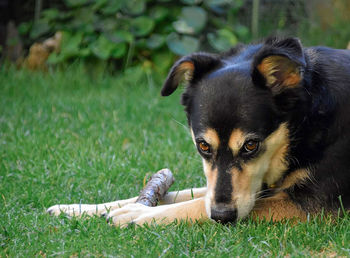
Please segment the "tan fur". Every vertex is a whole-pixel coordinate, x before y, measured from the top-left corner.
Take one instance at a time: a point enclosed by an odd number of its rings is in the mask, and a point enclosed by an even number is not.
[[[241,129],[234,129],[231,134],[229,139],[229,143],[228,144],[232,151],[233,151],[234,155],[237,155],[238,153],[238,152],[244,143],[246,138],[245,135]]]
[[[277,56],[271,56],[264,58],[260,64],[257,67],[260,73],[264,76],[266,80],[268,85],[273,86],[278,84],[287,87],[293,87],[299,84],[302,78],[301,74],[300,74],[298,65],[289,59],[285,57],[275,55]]]
[[[215,129],[209,128],[203,135],[204,140],[215,150],[217,150],[220,144],[220,140],[218,134]]]
[[[182,219],[187,220],[196,221],[208,218],[206,213],[205,204],[205,200],[203,197],[196,199],[176,204],[177,205],[173,207],[169,205],[165,206],[158,206],[165,212],[159,213],[159,219],[162,219],[165,215],[168,219],[171,222],[177,219],[177,220]]]
[[[291,187],[294,185],[303,184],[305,181],[310,180],[310,174],[308,170],[304,169],[301,169],[294,171],[285,178],[279,188],[282,189],[286,189]]]
[[[195,67],[193,63],[189,61],[185,61],[178,66],[175,72],[175,76],[174,81],[178,81],[179,82],[183,80],[183,79],[186,81],[190,81],[192,78]]]
[[[162,200],[159,201],[160,205],[167,204],[177,203],[199,198],[205,196],[207,189],[206,187],[201,187],[203,188],[196,188],[188,189],[180,191],[175,191],[167,193]]]
[[[77,216],[86,215],[90,216],[95,215],[100,215],[106,212],[107,211],[112,211],[112,210],[120,208],[126,205],[131,203],[135,203],[138,197],[134,197],[129,199],[116,201],[115,202],[111,202],[100,204],[68,204],[70,205],[64,204],[51,206],[51,207],[47,209],[47,212],[53,215],[58,215],[62,213],[64,213],[70,216]]]
[[[278,130],[266,140],[266,144],[267,148],[273,152],[270,159],[270,164],[266,174],[265,175],[263,181],[269,185],[276,183],[282,176],[284,172],[288,168],[288,163],[286,160],[286,156],[290,142],[289,139],[289,132],[286,124],[282,124]],[[275,145],[277,147],[271,147]]]
[[[233,201],[238,214],[238,218],[245,217],[248,213],[254,206],[255,194],[255,190],[251,187],[255,179],[254,179],[250,170],[243,168],[243,171],[238,171],[235,169],[231,169],[232,176],[233,192],[231,197]]]
[[[265,219],[275,221],[279,221],[284,219],[288,219],[297,218],[300,220],[305,221],[307,217],[307,214],[295,205],[290,199],[287,194],[282,192],[270,198],[262,199],[257,201],[255,206],[253,210],[250,214],[252,218],[257,219]]]
[[[286,193],[280,192],[269,198],[258,200],[251,214],[254,219],[260,218],[260,219],[264,218],[268,220],[279,221],[285,219],[297,218],[302,221],[306,220],[307,214],[292,202]],[[289,188],[295,185],[301,184],[306,181],[310,179],[310,174],[308,170],[304,169],[300,169],[293,172],[286,177],[278,188],[279,191]]]
[[[234,168],[235,169],[231,169],[231,171],[233,187],[234,190],[232,194],[232,200],[238,201],[237,200],[237,198],[244,196],[250,196],[251,192],[250,190],[251,186],[252,177],[243,175],[244,172],[246,173],[250,171],[245,171],[243,169],[243,173]]]
[[[114,225],[123,226],[127,225],[131,222],[141,225],[147,223],[155,222],[158,224],[168,224],[177,220],[182,220],[190,222],[200,221],[209,219],[208,218],[205,207],[205,198],[201,196],[201,198],[174,204],[151,207],[145,206],[141,204],[131,204],[120,209],[114,211],[109,215]]]
[[[194,143],[195,146],[196,144],[194,133],[192,127],[190,130],[193,143]]]
[[[207,190],[212,191],[210,190],[214,190],[215,187],[218,174],[218,173],[217,169],[211,170],[212,164],[207,162],[206,160],[203,160],[204,172],[207,179]]]
[[[269,184],[274,183],[282,177],[284,171],[286,170],[287,166],[285,159],[287,148],[289,143],[288,138],[288,130],[286,124],[281,124],[279,128],[266,139],[262,144],[266,149],[264,153],[255,159],[247,163],[242,165],[243,171],[239,172],[232,171],[232,179],[234,192],[233,193],[233,200],[235,200],[238,212],[238,217],[243,217],[247,215],[254,205],[256,194],[260,189],[263,181]]]
[[[212,164],[207,162],[204,158],[203,161],[203,165],[204,171],[207,181],[207,191],[205,199],[206,203],[207,213],[209,216],[210,212],[210,207],[211,205],[214,201],[215,195],[214,197],[215,190],[218,174],[218,170],[216,169],[212,170]]]

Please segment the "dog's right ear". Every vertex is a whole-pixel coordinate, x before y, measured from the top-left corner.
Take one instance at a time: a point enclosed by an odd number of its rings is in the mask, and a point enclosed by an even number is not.
[[[211,54],[203,53],[195,53],[190,55],[183,57],[176,62],[171,69],[168,75],[161,91],[161,96],[168,96],[172,94],[177,88],[179,84],[183,81],[190,84],[194,83],[200,79],[206,74],[217,67],[221,63],[219,57]]]

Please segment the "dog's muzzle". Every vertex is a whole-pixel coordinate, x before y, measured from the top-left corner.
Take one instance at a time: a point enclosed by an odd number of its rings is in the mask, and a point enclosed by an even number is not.
[[[213,208],[211,208],[211,219],[223,224],[230,223],[235,223],[237,219],[237,209],[225,208],[221,208],[219,209],[215,207]]]

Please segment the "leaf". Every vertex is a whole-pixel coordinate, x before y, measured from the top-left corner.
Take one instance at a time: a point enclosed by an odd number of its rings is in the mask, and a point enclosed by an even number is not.
[[[64,1],[68,7],[77,7],[82,6],[88,3],[90,1],[88,0],[64,0]]]
[[[214,13],[218,14],[222,14],[224,15],[229,13],[230,12],[236,13],[239,9],[244,4],[244,0],[237,0],[233,1],[225,0],[204,0],[204,2],[205,6],[209,7]]]
[[[86,57],[90,55],[91,53],[90,49],[88,48],[83,48],[79,49],[79,57]]]
[[[196,5],[202,2],[202,0],[181,0],[182,3],[189,5]]]
[[[118,20],[115,18],[109,17],[107,18],[101,19],[96,22],[95,24],[95,28],[100,31],[109,32],[116,30],[118,26]]]
[[[98,10],[105,6],[109,1],[107,0],[96,0],[93,6],[92,7],[93,10]]]
[[[192,34],[194,33],[194,29],[187,24],[186,21],[182,20],[178,20],[178,21],[173,22],[173,26],[177,32],[181,33]]]
[[[169,9],[166,8],[162,6],[154,6],[150,11],[149,16],[154,20],[157,22],[159,22],[165,19],[169,13]]]
[[[146,5],[145,0],[129,0],[127,1],[126,1],[122,9],[123,9],[123,11],[129,14],[134,15],[138,15],[142,14],[145,10],[146,9]]]
[[[94,33],[95,30],[94,25],[97,19],[97,15],[95,13],[91,8],[85,7],[84,8],[80,8],[74,11],[74,17],[71,21],[68,28],[81,32],[88,34],[89,33]]]
[[[120,58],[124,56],[126,54],[127,50],[127,45],[124,43],[117,43],[119,44],[115,44],[114,48],[111,52],[111,57],[116,58]]]
[[[167,38],[167,44],[170,49],[170,50],[179,55],[185,55],[189,54],[198,50],[199,46],[199,40],[193,37],[189,36],[180,36],[176,33],[171,33]]]
[[[60,11],[58,9],[54,8],[50,8],[50,9],[43,10],[42,13],[41,12],[43,18],[48,21],[52,21],[60,17]]]
[[[227,14],[229,9],[230,9],[229,5],[232,5],[232,1],[231,3],[226,0],[205,0],[205,2],[204,2],[207,7],[209,7],[212,12],[215,13],[220,16],[220,15],[224,15]]]
[[[124,6],[125,0],[108,0],[107,4],[101,9],[102,14],[107,15],[113,15],[115,14]]]
[[[18,30],[19,34],[24,35],[28,34],[30,31],[33,23],[30,21],[26,22],[21,23],[18,27]]]
[[[153,20],[150,18],[146,16],[141,16],[131,20],[131,30],[134,35],[139,36],[145,36],[151,33],[153,29],[155,24]]]
[[[34,23],[32,28],[30,32],[30,38],[32,39],[36,39],[44,34],[48,33],[50,30],[50,26],[47,24],[48,23],[42,20],[40,20],[36,23]]]
[[[249,30],[246,26],[240,25],[238,23],[237,27],[236,25],[234,30],[236,34],[239,38],[247,38],[249,35]]]
[[[86,8],[79,8],[79,10],[75,11],[74,14],[75,21],[77,21],[77,20],[81,23],[92,23],[95,21],[96,17],[96,15],[94,11],[89,7],[84,7]]]
[[[151,58],[152,58],[156,72],[161,73],[166,73],[171,66],[174,61],[174,55],[172,52],[168,51],[161,51],[163,52],[158,51],[154,53]]]
[[[62,34],[61,49],[59,54],[53,53],[49,56],[48,63],[53,64],[55,64],[66,61],[70,58],[75,57],[81,57],[89,55],[90,53],[88,49],[81,48],[81,44],[83,39],[83,35],[82,33],[78,33],[72,34],[70,32],[64,31]]]
[[[103,35],[101,35],[96,42],[93,43],[91,47],[92,53],[99,58],[103,60],[107,60],[111,55],[111,51],[112,52],[114,48],[114,44],[110,41]]]
[[[64,61],[63,55],[59,54],[58,54],[55,52],[53,52],[48,58],[47,63],[50,64],[56,64],[60,63]]]
[[[159,48],[164,45],[165,41],[165,37],[163,35],[157,34],[153,34],[147,39],[146,44],[146,46],[150,49],[155,49]]]
[[[203,8],[199,7],[184,7],[183,9],[182,7],[182,12],[179,20],[173,23],[173,25],[177,32],[181,33],[192,34],[200,32],[204,27],[206,25],[207,19],[207,14],[205,10]]]
[[[117,30],[119,31],[115,31],[111,33],[110,33],[108,38],[113,42],[116,43],[126,42],[131,43],[134,39],[133,35],[130,32],[122,30]]]
[[[69,34],[71,33],[65,32],[62,35],[61,50],[61,54],[63,54],[67,58],[73,56],[78,55],[81,43],[83,38],[83,34],[81,33]]]
[[[237,38],[230,30],[226,29],[220,29],[222,30],[218,30],[216,34],[212,33],[208,33],[207,37],[210,45],[214,48],[219,51],[225,51],[236,45],[238,41]]]
[[[116,44],[111,41],[106,37],[102,34],[98,39],[91,47],[92,53],[99,58],[103,60],[106,60],[112,57],[117,58],[119,58],[123,56],[126,52],[127,47],[125,43],[120,43]]]
[[[205,4],[207,4],[209,6],[219,6],[227,4],[229,4],[229,1],[227,0],[204,0]]]

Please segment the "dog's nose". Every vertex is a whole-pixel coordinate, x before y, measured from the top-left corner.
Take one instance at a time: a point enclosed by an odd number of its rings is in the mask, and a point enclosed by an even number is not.
[[[237,218],[237,210],[235,209],[229,209],[225,208],[223,209],[219,209],[211,208],[211,218],[214,220],[223,224],[230,223],[230,222],[232,223],[236,222]]]

